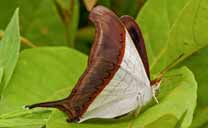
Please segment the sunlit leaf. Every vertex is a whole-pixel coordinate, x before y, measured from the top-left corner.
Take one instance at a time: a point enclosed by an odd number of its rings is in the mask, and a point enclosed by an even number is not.
[[[19,55],[20,45],[20,41],[19,24],[19,19],[18,15],[19,10],[17,9],[14,14],[12,18],[5,31],[5,33],[0,43],[0,63],[1,73],[2,81],[0,85],[0,91],[1,93],[3,89],[6,88],[11,78],[17,62]],[[2,73],[2,69],[4,69],[3,75]]]
[[[15,71],[11,80],[8,87],[4,90],[2,99],[0,102],[0,115],[2,114],[19,111],[23,111],[23,106],[42,101],[50,100],[49,97],[56,94],[56,90],[64,89],[64,88],[74,84],[81,74],[85,66],[86,62],[86,56],[74,50],[62,47],[58,48],[51,48],[47,47],[45,48],[37,48],[25,50],[21,52],[19,60],[16,67]]]
[[[38,110],[30,111],[23,109],[23,106],[38,102],[45,100],[51,100],[50,97],[56,94],[56,90],[64,89],[64,87],[68,87],[74,84],[79,77],[85,66],[86,62],[86,56],[78,52],[71,49],[61,47],[59,48],[51,48],[38,48],[25,50],[21,52],[19,60],[13,76],[9,85],[3,92],[3,97],[0,102],[0,127],[17,127],[17,126],[21,128],[25,127],[30,128],[42,128],[49,115],[48,110]]]
[[[162,117],[155,121],[145,126],[144,128],[167,128],[168,125],[168,128],[175,128],[178,120],[176,117],[170,114],[169,114],[162,116]],[[162,124],[164,125],[161,125]]]
[[[143,34],[145,38],[145,42],[147,47],[148,55],[150,63],[150,67],[152,76],[154,77],[169,64],[175,62],[177,63],[208,44],[207,39],[208,41],[208,32],[205,26],[208,26],[208,22],[207,18],[208,14],[208,0],[179,0],[175,1],[171,0],[148,0],[137,18],[137,21],[140,25],[142,29]],[[182,55],[184,56],[181,59],[176,61],[175,59]]]

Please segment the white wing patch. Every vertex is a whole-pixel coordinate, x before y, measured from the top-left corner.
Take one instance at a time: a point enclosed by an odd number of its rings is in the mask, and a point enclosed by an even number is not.
[[[124,56],[119,69],[116,73],[113,78],[100,94],[99,94],[89,107],[82,117],[80,118],[80,122],[93,118],[112,118],[120,116],[136,109],[137,108],[142,106],[148,102],[152,97],[152,89],[141,59],[133,42],[127,30],[126,31],[126,46]]]

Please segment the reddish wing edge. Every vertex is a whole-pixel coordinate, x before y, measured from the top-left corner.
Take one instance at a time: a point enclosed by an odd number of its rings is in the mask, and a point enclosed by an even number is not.
[[[122,16],[120,19],[125,26],[133,41],[142,60],[146,73],[150,81],[150,72],[149,67],[148,58],[145,46],[143,37],[141,31],[139,27],[133,18],[129,16]]]
[[[102,6],[97,6],[90,12],[89,19],[95,24],[96,28],[96,33],[94,41],[89,58],[87,67],[85,71],[82,75],[73,89],[70,95],[66,98],[62,100],[57,101],[40,103],[32,105],[26,106],[29,109],[37,107],[52,107],[60,109],[68,115],[68,121],[78,121],[80,117],[84,114],[89,106],[100,92],[101,92],[110,81],[113,77],[120,66],[122,59],[124,55],[125,43],[125,30],[123,25],[120,20],[113,12],[106,8]]]

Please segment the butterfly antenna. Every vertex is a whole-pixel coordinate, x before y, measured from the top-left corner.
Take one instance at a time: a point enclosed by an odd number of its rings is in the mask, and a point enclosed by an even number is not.
[[[171,63],[167,66],[159,73],[158,77],[155,78],[162,79],[163,75],[173,67],[177,64],[180,59],[184,56],[184,53],[183,53],[174,60],[173,61],[172,63]]]

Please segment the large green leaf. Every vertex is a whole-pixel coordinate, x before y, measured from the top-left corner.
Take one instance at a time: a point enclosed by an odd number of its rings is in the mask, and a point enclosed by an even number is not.
[[[208,88],[207,84],[208,80],[207,78],[208,74],[207,65],[208,67],[208,58],[207,60],[208,54],[208,47],[206,47],[202,49],[194,54],[183,62],[181,65],[185,65],[189,67],[194,73],[196,75],[196,79],[198,83],[199,87],[198,92],[198,106],[204,107],[208,106],[208,102],[207,97],[208,96],[207,92]]]
[[[3,128],[19,127],[27,126],[27,128],[31,128],[31,126],[33,127],[40,128],[47,122],[47,118],[48,116],[46,113],[45,115],[41,117],[39,113],[39,115],[35,117],[34,115],[30,114],[30,116],[26,117],[23,116],[14,118],[2,119],[0,119],[0,127]]]
[[[196,79],[198,83],[198,100],[197,109],[192,126],[194,128],[202,127],[204,124],[208,123],[208,102],[207,98],[208,96],[207,92],[208,88],[207,84],[208,82],[207,75],[208,77],[208,69],[207,71],[208,61],[207,57],[208,55],[208,47],[206,47],[197,52],[187,59],[182,63],[181,64],[181,65],[185,65],[189,67],[192,70],[196,77]]]
[[[202,108],[198,106],[198,107],[194,115],[194,118],[192,124],[190,128],[205,128],[205,127],[208,123],[208,115],[207,117],[208,113],[208,107],[206,107]]]
[[[12,126],[18,126],[22,124],[18,123],[15,123],[15,120],[21,120],[25,119],[25,121],[22,125],[30,124],[31,121],[36,119],[30,117],[38,112],[25,110],[23,107],[25,105],[31,104],[43,101],[52,100],[49,98],[53,95],[55,95],[57,90],[60,90],[73,85],[79,77],[83,71],[87,61],[87,57],[84,55],[74,50],[62,47],[58,48],[51,48],[37,48],[25,50],[21,52],[19,60],[16,68],[12,78],[8,86],[4,91],[2,100],[0,102],[0,122],[14,122],[11,124],[6,124]],[[37,118],[41,124],[41,118],[44,122],[48,113],[43,117],[38,114]],[[7,125],[3,123],[2,126]]]
[[[4,128],[6,127],[8,128],[19,127],[23,128],[21,127],[37,128],[41,128],[46,124],[48,117],[51,113],[50,111],[35,110],[29,111],[23,110],[25,111],[20,111],[8,113],[2,114],[0,116],[0,128]]]
[[[36,48],[34,49],[24,50],[21,54],[16,68],[12,78],[8,87],[3,93],[3,98],[0,102],[0,114],[2,114],[14,111],[21,110],[24,105],[30,104],[46,100],[58,90],[59,90],[74,84],[79,77],[83,70],[85,66],[86,62],[86,56],[80,53],[70,49],[66,48]]]
[[[198,50],[208,44],[207,39],[208,41],[208,32],[205,26],[208,26],[208,22],[207,18],[208,14],[208,0],[175,0],[177,1],[169,0],[148,0],[137,18],[137,21],[140,25],[145,38],[150,64],[151,74],[155,77],[161,70],[180,56],[183,55],[183,57],[179,60],[183,60],[186,57],[190,55]]]
[[[186,68],[180,68],[182,69],[175,70],[169,73],[168,73],[166,78],[164,78],[164,82],[162,85],[161,91],[161,95],[159,96],[160,104],[152,106],[145,111],[140,114],[136,119],[132,118],[112,120],[94,120],[85,122],[80,124],[72,123],[70,124],[66,122],[66,115],[61,112],[57,110],[55,110],[51,116],[49,121],[46,126],[48,127],[46,128],[73,128],[77,127],[82,128],[86,128],[86,127],[90,128],[94,127],[99,128],[109,127],[110,128],[119,128],[117,127],[128,128],[130,125],[132,128],[145,127],[143,126],[148,127],[156,126],[155,121],[160,120],[161,122],[165,122],[167,123],[162,123],[158,128],[163,127],[168,127],[170,123],[171,125],[175,127],[177,121],[175,120],[180,120],[183,116],[183,120],[180,127],[183,128],[187,128],[191,124],[194,110],[195,109],[197,94],[196,95],[197,89],[197,84],[191,71]],[[169,114],[175,117],[177,118],[175,119],[171,118],[165,118],[164,116],[170,115]],[[164,121],[168,119],[171,119],[166,122],[166,121]],[[61,93],[64,94],[66,93]],[[188,99],[186,98],[189,97]]]
[[[176,126],[178,119],[174,116],[170,114],[166,114],[168,115],[165,115],[161,117],[157,120],[145,126],[144,128],[167,128],[168,125],[168,128],[176,128]],[[161,125],[162,124],[164,125]]]
[[[6,87],[10,80],[17,62],[19,56],[20,44],[20,40],[19,23],[19,17],[18,15],[19,9],[17,9],[14,14],[12,18],[5,31],[4,37],[2,39],[0,43],[0,65],[2,81],[0,85],[0,91],[1,93],[3,89],[6,88]],[[3,69],[4,71],[4,72],[2,71]]]

